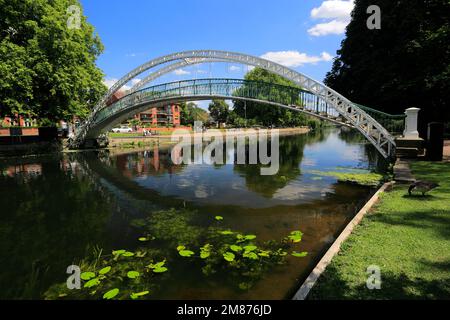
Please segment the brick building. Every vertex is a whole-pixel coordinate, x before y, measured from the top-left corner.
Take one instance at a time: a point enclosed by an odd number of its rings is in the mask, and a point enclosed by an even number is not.
[[[0,118],[0,126],[4,126],[7,127],[12,126],[27,127],[36,126],[37,124],[37,120],[28,116],[20,115],[15,114],[15,117],[8,117]]]
[[[134,116],[135,119],[137,119],[142,123],[142,127],[147,127],[164,126],[175,127],[180,126],[181,122],[180,111],[180,106],[175,104],[165,106],[152,108]],[[126,91],[117,91],[110,99],[106,104],[110,105],[116,102],[121,99],[126,95]]]
[[[175,104],[165,106],[152,108],[144,112],[138,114],[134,117],[142,121],[143,127],[158,126],[166,126],[175,127],[180,126],[181,122],[180,110],[180,106]]]

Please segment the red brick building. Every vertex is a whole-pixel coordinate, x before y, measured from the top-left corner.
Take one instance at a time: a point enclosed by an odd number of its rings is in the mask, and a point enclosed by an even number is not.
[[[158,126],[164,126],[175,127],[180,126],[181,122],[180,110],[180,106],[175,104],[165,106],[156,108],[152,108],[144,112],[138,114],[134,117],[142,121],[143,127]]]
[[[7,127],[12,126],[27,127],[36,126],[37,124],[36,118],[35,120],[30,117],[22,115],[15,115],[15,117],[4,117],[2,120],[0,117],[0,126],[4,126]]]
[[[139,120],[143,124],[142,127],[148,127],[163,126],[176,127],[180,126],[181,122],[180,113],[180,106],[175,104],[165,106],[152,108],[136,115],[134,118]],[[117,91],[110,99],[107,103],[107,105],[111,105],[125,96],[127,92],[121,91]]]

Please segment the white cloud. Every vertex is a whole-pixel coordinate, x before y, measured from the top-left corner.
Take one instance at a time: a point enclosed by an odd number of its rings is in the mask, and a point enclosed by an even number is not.
[[[207,111],[208,110],[209,104],[212,101],[206,100],[201,100],[197,101],[191,101],[197,105],[197,107],[201,108]]]
[[[176,70],[173,72],[174,74],[179,76],[182,75],[186,75],[190,74],[190,72],[182,69],[177,69],[179,70]]]
[[[335,20],[331,20],[333,21],[318,24],[307,30],[310,35],[318,37],[319,36],[323,36],[333,34],[337,35],[345,33],[346,28],[349,22],[347,21]]]
[[[326,20],[313,26],[312,28],[308,29],[308,33],[312,36],[323,36],[333,34],[337,35],[345,33],[346,26],[348,25],[351,19],[351,13],[354,7],[354,0],[327,0],[322,3],[319,7],[312,9],[311,14],[311,19],[317,19]],[[325,21],[330,19],[332,21]]]
[[[353,0],[348,1],[338,0],[329,0],[323,2],[320,7],[314,8],[311,12],[311,17],[314,19],[344,19],[348,20],[353,9],[354,5]]]
[[[131,89],[131,86],[133,86],[142,80],[140,78],[136,78],[131,80],[130,84],[124,85],[121,89],[121,91],[127,91]],[[109,90],[118,80],[117,78],[108,78],[103,81],[106,86],[107,86]]]
[[[310,56],[305,53],[301,53],[297,51],[280,51],[276,52],[268,52],[261,56],[262,58],[278,63],[287,67],[297,67],[301,66],[305,64],[315,64],[322,61],[330,61],[334,58],[328,53],[324,52],[319,56]]]
[[[229,67],[229,71],[233,72],[237,72],[241,71],[241,68],[237,66],[233,65]]]
[[[109,89],[119,80],[115,78],[109,78],[111,79],[106,79],[103,81],[104,83],[108,88]]]
[[[136,79],[132,79],[131,82],[133,86],[140,82],[142,79],[138,78],[134,78]]]

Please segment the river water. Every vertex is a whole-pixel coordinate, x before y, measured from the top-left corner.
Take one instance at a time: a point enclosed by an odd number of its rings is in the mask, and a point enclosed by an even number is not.
[[[94,253],[110,254],[115,249],[135,250],[144,244],[136,240],[144,234],[144,223],[151,223],[151,234],[157,237],[148,244],[168,259],[169,269],[158,281],[158,285],[147,298],[156,299],[277,299],[290,298],[298,286],[343,228],[373,193],[374,189],[339,182],[333,176],[321,176],[320,172],[338,171],[365,172],[381,170],[382,164],[375,150],[369,146],[354,132],[327,129],[302,135],[280,137],[280,170],[275,176],[260,176],[258,165],[239,165],[235,164],[215,165],[200,164],[174,165],[170,159],[170,149],[155,146],[141,152],[133,150],[90,152],[0,160],[0,299],[45,298],[49,289],[56,284],[65,283],[67,266],[79,263]],[[218,225],[226,229],[256,236],[258,243],[273,240],[280,240],[294,230],[301,230],[304,238],[295,248],[309,253],[303,258],[287,256],[283,264],[273,266],[252,278],[252,286],[242,286],[238,275],[224,272],[208,273],[199,263],[170,257],[177,256],[177,245],[185,244],[208,228]],[[223,221],[216,221],[215,216],[223,216]]]

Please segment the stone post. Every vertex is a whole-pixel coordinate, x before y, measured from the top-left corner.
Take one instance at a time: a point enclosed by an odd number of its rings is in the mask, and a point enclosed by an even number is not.
[[[420,110],[419,108],[410,108],[405,111],[406,116],[405,123],[405,129],[403,133],[404,138],[409,139],[419,139],[419,133],[417,129],[418,125],[418,114]]]

